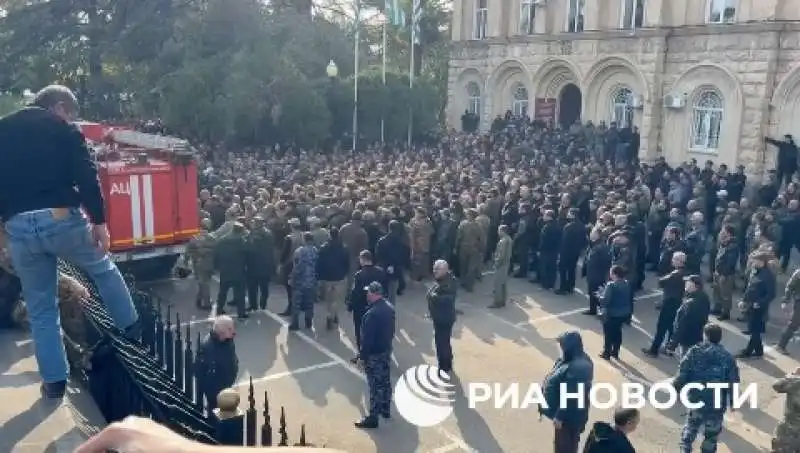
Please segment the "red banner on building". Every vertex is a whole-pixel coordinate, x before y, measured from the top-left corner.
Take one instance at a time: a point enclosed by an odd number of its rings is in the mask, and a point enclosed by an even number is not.
[[[557,100],[553,98],[537,98],[535,101],[535,110],[534,119],[544,121],[549,124],[555,124],[556,118],[556,108]]]

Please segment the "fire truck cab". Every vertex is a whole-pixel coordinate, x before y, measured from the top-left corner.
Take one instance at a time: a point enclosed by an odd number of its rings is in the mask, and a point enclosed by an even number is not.
[[[187,243],[199,232],[198,181],[197,165],[191,148],[185,140],[172,137],[144,133],[121,127],[108,126],[96,123],[78,123],[90,146],[95,150],[100,182],[105,196],[108,226],[111,234],[111,247],[113,259],[121,267],[137,276],[144,274],[149,278],[163,277],[171,271],[179,256],[185,252]]]

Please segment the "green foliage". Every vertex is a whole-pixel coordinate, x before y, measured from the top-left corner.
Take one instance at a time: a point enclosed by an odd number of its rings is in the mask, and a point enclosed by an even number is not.
[[[310,14],[311,0],[283,0],[275,3],[258,0],[54,0],[21,1],[6,2],[7,17],[0,16],[0,50],[9,64],[0,65],[0,90],[33,90],[56,81],[80,90],[80,71],[88,75],[84,78],[89,118],[104,119],[131,115],[141,118],[160,117],[171,130],[198,140],[245,145],[292,142],[308,148],[335,139],[347,139],[353,128],[353,26],[345,18]],[[380,69],[382,57],[380,27],[367,20],[362,26],[360,49],[362,67],[359,76],[359,132],[363,139],[379,140],[383,117],[387,140],[405,140],[409,117],[413,117],[415,132],[423,133],[437,127],[446,98],[448,13],[443,0],[426,0],[421,29],[421,43],[416,49],[418,71],[413,91],[408,87],[409,27],[388,29],[387,81],[384,86]],[[332,81],[325,74],[330,60],[336,61],[340,76]],[[409,19],[411,0],[404,3]],[[0,114],[6,104],[0,96]],[[384,0],[373,0],[379,8]]]
[[[8,94],[0,93],[0,118],[15,111],[19,109],[23,106],[23,101],[21,97],[16,96],[12,94]]]

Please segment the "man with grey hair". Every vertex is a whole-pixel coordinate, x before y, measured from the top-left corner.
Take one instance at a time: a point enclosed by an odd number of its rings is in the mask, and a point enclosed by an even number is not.
[[[658,283],[663,292],[662,300],[656,305],[660,310],[657,322],[656,331],[651,346],[641,350],[647,355],[651,357],[657,357],[663,342],[666,338],[669,345],[672,338],[674,327],[674,321],[684,296],[685,290],[685,284],[684,277],[686,276],[685,267],[687,257],[685,253],[678,251],[673,254],[672,259],[672,263],[673,271],[659,279]]]
[[[452,372],[453,364],[453,357],[451,345],[452,330],[457,314],[455,306],[458,284],[455,278],[450,271],[448,262],[440,259],[434,263],[433,270],[435,282],[428,292],[426,297],[428,305],[429,316],[433,323],[434,331],[434,338],[438,367],[442,371],[446,373]]]
[[[216,407],[217,396],[222,390],[233,386],[236,380],[239,365],[234,342],[236,334],[235,324],[232,318],[226,315],[221,315],[214,318],[211,330],[201,341],[198,347],[195,362],[195,374],[199,379],[198,384],[206,400],[209,413]]]
[[[36,95],[31,105],[0,119],[0,223],[0,248],[6,240],[13,264],[22,285],[24,298],[28,308],[35,353],[43,383],[42,392],[47,398],[62,398],[65,392],[68,369],[63,340],[60,332],[57,299],[57,258],[63,258],[80,267],[94,282],[116,326],[132,338],[138,338],[138,316],[123,278],[109,255],[110,239],[96,164],[79,129],[72,124],[78,113],[78,103],[74,94],[66,87],[53,85],[45,88]]]

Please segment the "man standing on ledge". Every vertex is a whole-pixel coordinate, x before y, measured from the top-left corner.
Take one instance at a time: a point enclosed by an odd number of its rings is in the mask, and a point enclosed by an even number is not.
[[[55,85],[40,90],[31,105],[0,119],[0,219],[4,224],[0,231],[0,247],[6,241],[14,267],[20,279],[28,309],[37,362],[43,382],[42,391],[47,398],[62,398],[65,392],[68,369],[63,340],[60,332],[57,299],[57,258],[63,258],[78,266],[92,278],[115,325],[131,338],[139,338],[138,316],[122,276],[109,256],[110,238],[106,223],[103,198],[98,180],[96,164],[80,131],[72,123],[78,114],[78,102],[74,94],[66,87]]]

